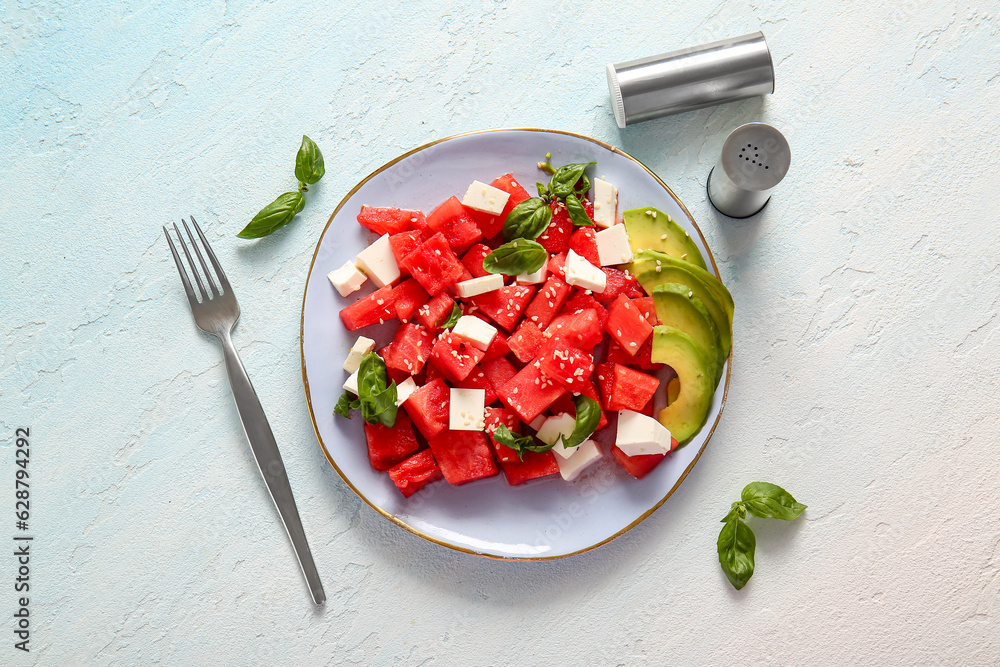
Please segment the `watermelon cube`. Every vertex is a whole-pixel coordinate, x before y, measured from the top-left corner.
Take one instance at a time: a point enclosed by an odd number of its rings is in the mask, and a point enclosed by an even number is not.
[[[594,309],[587,309],[577,313],[566,313],[558,315],[547,328],[546,333],[553,337],[561,337],[565,338],[581,349],[590,350],[603,340],[603,332],[600,326],[600,317]]]
[[[380,236],[386,234],[392,235],[414,229],[418,220],[424,217],[422,212],[392,208],[382,208],[362,206],[357,218],[359,223]]]
[[[651,403],[656,392],[659,387],[659,380],[655,377],[621,364],[612,364],[611,374],[612,380],[608,402],[608,408],[612,410],[630,409],[636,411],[643,411],[646,406]]]
[[[527,363],[535,359],[539,350],[547,340],[540,328],[526,318],[508,340],[508,347],[522,363]]]
[[[542,347],[539,353],[539,368],[544,376],[556,380],[572,392],[582,392],[585,385],[589,384],[589,379],[594,369],[594,362],[592,353],[586,352],[574,346],[565,338],[553,338]]]
[[[493,433],[500,424],[504,424],[507,428],[513,432],[519,432],[520,421],[514,411],[506,407],[487,407],[484,416],[485,431],[492,436]]]
[[[622,294],[630,298],[639,298],[645,295],[635,276],[629,272],[611,267],[601,267],[606,276],[606,287],[603,293],[594,295],[600,303],[610,303]]]
[[[562,308],[570,294],[572,287],[562,279],[556,276],[550,276],[525,311],[525,318],[534,324],[540,329],[546,328]]]
[[[664,364],[651,362],[652,338],[649,338],[639,349],[635,355],[630,355],[613,339],[609,341],[608,346],[606,361],[616,363],[629,365],[640,369],[656,371],[662,369]]]
[[[400,326],[397,330],[388,357],[383,357],[387,367],[403,371],[410,375],[419,373],[430,356],[434,345],[434,338],[427,329],[419,325],[410,323]]]
[[[572,234],[569,241],[569,249],[572,250],[595,266],[601,266],[597,246],[596,233],[593,227],[579,227]]]
[[[540,364],[536,362],[527,365],[510,380],[496,390],[501,401],[507,406],[513,409],[524,422],[530,422],[550,406],[566,392],[565,388],[559,383],[544,376],[539,369]]]
[[[468,210],[457,197],[452,196],[431,212],[427,217],[427,227],[434,233],[441,233],[456,254],[463,254],[475,243],[483,239],[482,232],[469,215]]]
[[[511,352],[507,338],[498,332],[491,342],[485,353],[482,363],[498,358],[503,357]]]
[[[364,424],[369,460],[373,469],[380,471],[385,471],[403,461],[419,448],[411,420],[404,414],[397,414],[397,418],[393,427],[387,427],[381,424]]]
[[[462,278],[467,272],[450,247],[444,235],[438,233],[423,242],[404,259],[401,266],[409,271],[430,296],[435,296],[448,287],[452,286]]]
[[[448,379],[454,382],[460,382],[466,379],[473,369],[481,360],[486,353],[447,331],[439,336],[431,351],[430,360],[444,375]]]
[[[493,441],[494,447],[506,480],[510,486],[516,486],[531,480],[559,473],[559,468],[555,456],[552,451],[542,452],[527,451],[523,453],[523,460],[519,459],[516,453],[509,448]]]
[[[491,360],[481,362],[481,368],[483,373],[493,388],[494,392],[516,375],[517,371],[511,363],[505,357],[498,357]]]
[[[408,322],[415,311],[429,299],[429,295],[415,279],[406,279],[394,287],[391,294],[396,318],[404,324]]]
[[[574,228],[573,224],[568,215],[565,205],[558,201],[554,201],[549,205],[553,212],[552,220],[546,229],[535,240],[540,244],[552,255],[566,252],[569,247],[569,240]]]
[[[491,275],[483,267],[483,259],[492,251],[489,247],[480,243],[472,246],[467,253],[463,256],[461,260],[463,264],[473,277],[481,277]]]
[[[575,287],[575,292],[563,307],[562,313],[568,313],[579,314],[584,310],[589,309],[593,310],[597,313],[602,331],[608,317],[608,310],[598,302],[592,294],[587,294],[585,290],[581,290]]]
[[[380,324],[387,320],[394,319],[395,315],[394,301],[392,297],[393,287],[387,285],[343,308],[339,314],[344,326],[350,331],[375,324]]]
[[[450,390],[443,380],[437,378],[428,381],[425,385],[419,388],[403,403],[403,407],[415,426],[425,438],[430,439],[447,429],[449,421]]]
[[[616,445],[611,448],[612,457],[631,475],[637,479],[641,479],[654,469],[666,458],[668,454],[654,454],[633,456],[629,456]],[[671,438],[672,449],[678,446],[677,440]]]
[[[623,350],[631,355],[635,355],[646,341],[651,336],[653,329],[645,316],[633,302],[624,295],[620,295],[608,308],[608,318],[604,328]]]
[[[547,267],[549,273],[561,279],[565,280],[565,265],[568,254],[566,251],[552,256],[549,259]]]
[[[410,275],[408,270],[402,266],[403,260],[421,244],[423,240],[422,234],[418,229],[405,232],[397,233],[389,237],[390,248],[399,267],[402,276],[406,276]]]
[[[602,363],[596,365],[594,375],[595,383],[599,391],[600,397],[600,401],[603,411],[608,412],[614,412],[621,408],[612,405],[610,401],[615,376],[614,371],[616,363]]]
[[[458,485],[485,478],[495,476],[498,472],[490,446],[483,431],[445,431],[436,437],[429,439],[428,443],[445,479],[449,484]]]
[[[415,316],[416,321],[432,332],[438,330],[438,325],[447,319],[453,309],[455,302],[453,298],[447,294],[442,293],[433,297],[427,302],[417,309]]]
[[[656,314],[655,307],[655,303],[653,297],[643,297],[633,299],[633,303],[643,315],[650,325],[655,327],[660,323]]]
[[[405,497],[409,497],[428,484],[443,478],[440,469],[434,460],[431,450],[425,449],[407,459],[388,470],[390,478],[399,490]]]
[[[472,303],[484,314],[507,331],[512,331],[522,316],[527,306],[535,292],[535,288],[528,286],[510,285],[471,298]]]

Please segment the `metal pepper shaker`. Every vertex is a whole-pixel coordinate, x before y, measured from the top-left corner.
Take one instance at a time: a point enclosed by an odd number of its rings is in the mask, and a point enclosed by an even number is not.
[[[775,186],[785,177],[790,165],[790,150],[787,140],[775,127],[764,123],[754,122],[737,127],[725,140],[719,160],[710,172],[707,184],[708,198],[715,208],[725,215],[735,218],[746,218],[759,212],[767,203]]]

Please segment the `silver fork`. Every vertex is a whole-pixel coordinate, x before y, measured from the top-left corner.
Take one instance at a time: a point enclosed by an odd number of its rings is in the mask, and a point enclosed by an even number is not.
[[[315,604],[324,604],[326,597],[308,545],[281,457],[265,414],[229,335],[240,315],[238,303],[224,272],[201,229],[192,216],[191,221],[214,269],[219,285],[214,280],[199,246],[186,221],[182,221],[208,286],[207,290],[182,234],[175,222],[173,226],[201,297],[199,302],[180,256],[166,225],[163,229],[168,241],[197,325],[204,332],[217,336],[221,341],[229,379],[242,425],[261,473],[287,532]]]

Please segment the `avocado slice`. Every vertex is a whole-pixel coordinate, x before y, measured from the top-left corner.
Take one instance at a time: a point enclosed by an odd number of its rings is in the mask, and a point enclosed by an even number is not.
[[[703,304],[714,322],[719,333],[723,359],[727,358],[731,348],[732,338],[731,319],[726,309],[719,301],[715,294],[693,270],[697,268],[675,260],[675,264],[664,263],[656,267],[654,262],[635,273],[637,279],[647,294],[653,294],[655,286],[675,283],[687,287]]]
[[[666,325],[658,325],[653,329],[652,350],[652,362],[668,364],[677,373],[680,389],[677,399],[658,414],[658,421],[670,431],[673,437],[683,444],[698,432],[705,423],[712,404],[716,384],[711,367],[712,363],[707,353],[692,337],[677,328]]]
[[[695,265],[703,269],[707,268],[704,260],[697,246],[688,233],[665,213],[654,208],[641,208],[624,211],[623,218],[633,252],[637,253],[644,250],[655,250]]]
[[[665,253],[652,250],[646,250],[637,254],[629,268],[637,277],[641,271],[656,266],[657,259],[664,266],[675,266],[685,269],[703,282],[714,294],[719,302],[726,310],[731,325],[734,312],[734,302],[730,293],[723,283],[713,274],[705,269],[698,269]]]
[[[722,346],[719,331],[703,302],[686,286],[675,283],[668,283],[654,287],[652,294],[658,319],[664,324],[672,326],[690,335],[705,351],[711,361],[713,380],[717,384],[725,358],[722,354]]]

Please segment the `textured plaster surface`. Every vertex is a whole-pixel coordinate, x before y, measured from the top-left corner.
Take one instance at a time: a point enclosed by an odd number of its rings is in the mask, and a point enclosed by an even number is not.
[[[1000,660],[1000,479],[998,384],[1000,329],[1000,20],[995,2],[702,2],[486,2],[469,3],[139,2],[0,2],[0,249],[0,543],[13,529],[13,430],[30,425],[32,502],[31,654],[13,650],[12,620],[0,622],[0,663],[15,665],[367,664],[404,665],[997,664]],[[702,226],[736,302],[734,371],[723,421],[690,477],[658,512],[623,538],[583,556],[542,564],[493,562],[439,548],[390,525],[357,499],[326,462],[313,433],[301,386],[298,336],[302,290],[316,239],[332,210],[358,179],[405,150],[457,132],[504,126],[548,127],[587,134],[625,148],[669,182]],[[191,213],[202,222],[239,295],[244,315],[233,337],[276,433],[329,600],[315,610],[241,431],[216,342],[195,329],[159,226]],[[618,129],[611,116],[603,65],[760,29],[769,39],[776,66],[776,94]],[[763,213],[746,221],[725,220],[705,202],[705,180],[730,129],[754,119],[773,123],[787,135],[793,150],[792,169]],[[718,520],[746,482],[759,479],[779,482],[810,507],[796,523],[751,521],[758,537],[757,574],[740,593],[729,587],[715,560]],[[292,226],[257,243],[233,237],[265,202],[294,185],[291,165],[301,133],[312,135],[326,154],[327,173]],[[14,558],[0,556],[0,619],[14,613]]]

